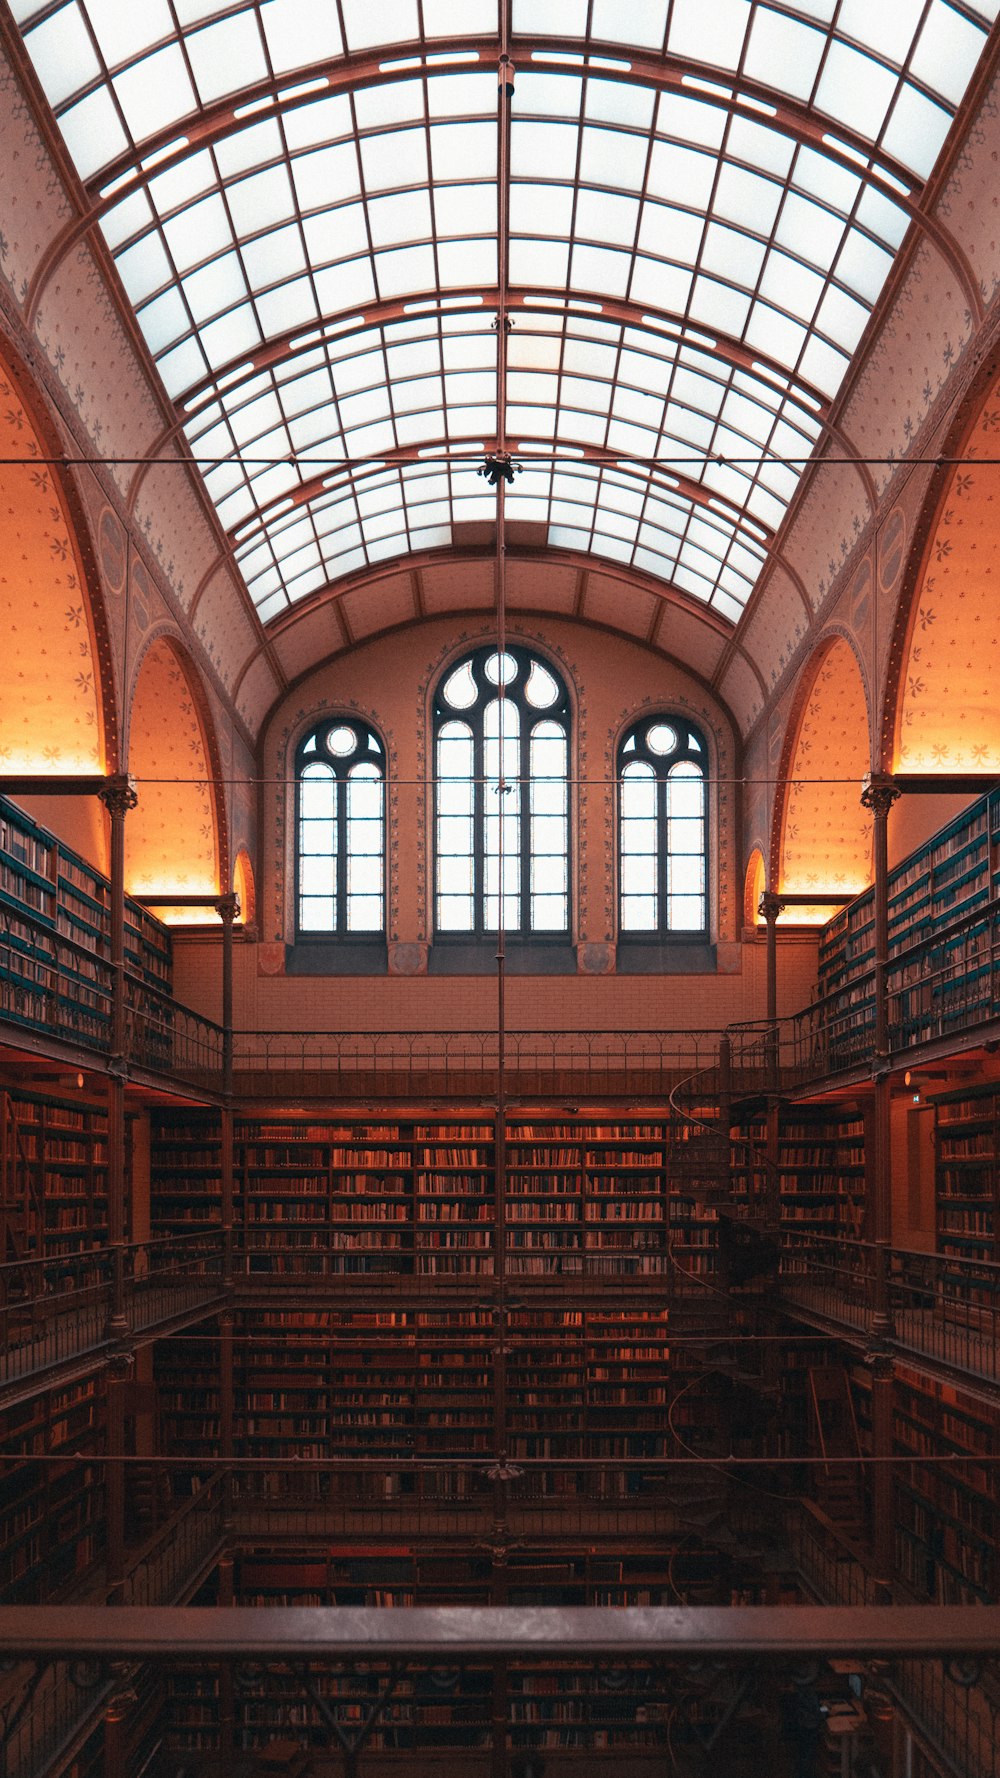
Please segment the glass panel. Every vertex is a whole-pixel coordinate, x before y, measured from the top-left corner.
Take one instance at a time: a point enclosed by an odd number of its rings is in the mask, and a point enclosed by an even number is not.
[[[621,903],[621,931],[655,931],[657,922],[656,913],[656,901],[654,897],[623,893]]]
[[[345,757],[354,752],[357,746],[357,739],[353,730],[345,727],[337,727],[327,735],[327,746],[333,754]]]
[[[646,733],[646,742],[651,751],[659,755],[665,755],[673,751],[677,745],[677,735],[675,730],[667,724],[659,723],[653,725]]]
[[[472,732],[466,723],[454,721],[444,723],[439,732],[437,744],[437,775],[439,783],[435,840],[437,896],[437,924],[440,931],[471,931],[474,926],[474,833],[472,816],[474,792],[473,776],[474,746]]]
[[[487,678],[493,685],[498,685],[502,682],[505,687],[510,686],[517,677],[518,669],[518,664],[515,658],[509,653],[505,653],[501,660],[500,654],[493,654],[486,661],[484,669]]]
[[[312,761],[301,772],[299,794],[299,924],[306,930],[334,930],[336,926],[335,881],[335,863],[338,841],[338,827],[336,805],[336,785],[331,767],[320,761]]]
[[[449,676],[442,689],[442,698],[454,708],[463,709],[471,707],[478,697],[478,689],[472,674],[471,666],[467,661]]]
[[[671,931],[695,931],[705,929],[705,905],[702,898],[677,895],[668,895],[668,926]]]
[[[539,662],[533,660],[524,692],[527,701],[535,708],[542,709],[549,708],[559,696],[557,683]]]
[[[300,928],[305,931],[331,931],[335,929],[335,904],[332,897],[301,897],[300,902]]]

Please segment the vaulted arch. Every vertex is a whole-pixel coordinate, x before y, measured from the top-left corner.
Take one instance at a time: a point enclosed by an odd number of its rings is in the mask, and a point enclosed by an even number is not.
[[[160,634],[145,651],[135,684],[129,722],[129,768],[137,783],[139,801],[127,824],[126,878],[128,891],[140,898],[170,892],[206,895],[217,891],[226,874],[224,821],[212,763],[212,739],[207,715],[201,710],[194,673],[171,638]],[[171,923],[206,920],[205,911],[157,908]]]
[[[5,541],[0,566],[0,614],[5,642],[0,657],[0,772],[68,775],[100,773],[116,765],[117,739],[107,634],[97,587],[88,583],[85,567],[86,544],[82,515],[74,510],[71,493],[49,461],[59,446],[35,417],[23,376],[12,362],[0,358],[0,513]]]
[[[857,658],[845,637],[828,638],[805,668],[799,697],[792,713],[782,761],[782,792],[777,809],[771,875],[779,892],[800,894],[815,891],[820,905],[823,891],[853,894],[869,884],[871,872],[871,816],[859,801],[862,783],[870,769],[870,731],[868,701]],[[796,910],[797,919],[808,911]]]
[[[988,388],[962,445],[953,451],[958,460],[939,495],[913,592],[897,621],[896,669],[887,688],[886,737],[891,736],[891,769],[915,773],[980,771],[996,761],[1000,747],[1000,634],[997,623],[1000,547],[997,507],[1000,496],[1000,468],[996,461],[996,441],[1000,423],[1000,381],[997,377]]]

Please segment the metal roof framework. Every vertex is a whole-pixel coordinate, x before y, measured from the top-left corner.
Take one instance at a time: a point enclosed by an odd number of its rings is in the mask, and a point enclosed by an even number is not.
[[[980,299],[968,265],[922,207],[927,182],[986,45],[1000,0],[797,0],[388,0],[143,0],[10,0],[13,14],[84,186],[87,206],[46,257],[30,299],[36,307],[58,256],[91,227],[100,227],[150,353],[262,623],[392,559],[457,547],[498,514],[495,493],[475,474],[485,454],[507,447],[523,470],[504,497],[506,523],[529,522],[548,544],[649,575],[728,623],[738,623],[811,456],[832,430],[837,392],[903,242],[916,226],[947,255],[975,311]],[[514,90],[497,110],[498,76]]]

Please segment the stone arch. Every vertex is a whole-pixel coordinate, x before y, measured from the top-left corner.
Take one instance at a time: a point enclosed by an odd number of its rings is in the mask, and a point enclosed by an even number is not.
[[[84,511],[69,480],[51,461],[63,448],[44,415],[28,376],[12,357],[0,357],[0,509],[5,548],[0,566],[0,615],[5,641],[0,667],[0,772],[68,776],[101,773],[118,768],[118,729],[109,630]]]
[[[744,888],[744,907],[743,918],[744,926],[750,928],[760,924],[759,907],[760,899],[766,887],[766,866],[763,852],[760,847],[755,847],[751,853],[747,866]]]
[[[216,894],[229,875],[224,809],[219,789],[221,778],[210,720],[201,697],[197,673],[175,639],[162,631],[152,637],[138,664],[130,702],[128,736],[129,769],[137,782],[139,803],[128,819],[126,833],[126,886],[136,897],[173,891],[185,894]],[[203,910],[155,909],[173,923],[202,922],[215,917]]]
[[[942,480],[934,479],[925,512],[923,549],[911,589],[904,589],[896,619],[883,714],[883,766],[902,772],[942,774],[988,770],[1000,751],[1000,632],[996,619],[1000,578],[1000,528],[994,508],[1000,493],[1000,469],[995,462],[1000,431],[1000,380],[994,375],[949,454],[958,460]]]
[[[771,883],[779,892],[818,894],[819,919],[827,914],[821,892],[856,893],[871,881],[872,817],[859,798],[871,761],[869,703],[863,674],[852,644],[845,635],[834,633],[825,638],[806,664],[791,714],[783,750],[772,840]],[[810,919],[809,909],[795,909],[795,920]]]

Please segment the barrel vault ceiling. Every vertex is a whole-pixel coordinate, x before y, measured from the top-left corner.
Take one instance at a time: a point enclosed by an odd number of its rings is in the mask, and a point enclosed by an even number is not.
[[[504,445],[518,471],[504,499],[510,534],[648,602],[657,591],[725,644],[756,589],[812,453],[836,434],[836,400],[872,310],[910,230],[924,226],[923,195],[991,32],[1000,0],[711,0],[141,0],[10,0],[12,14],[83,186],[87,221],[100,230],[261,624],[278,638],[301,612],[346,598],[369,578],[394,587],[391,565],[419,560],[463,601],[454,558],[490,548],[497,496],[477,470]]]

